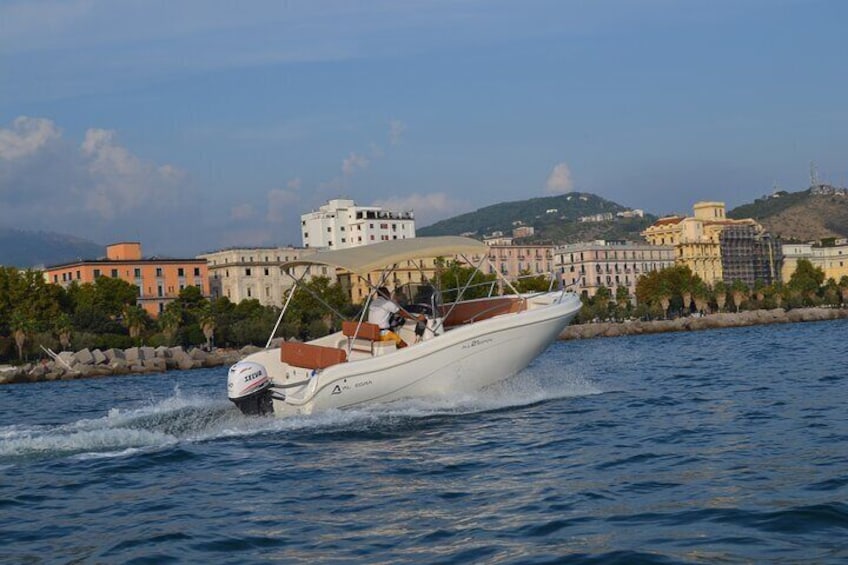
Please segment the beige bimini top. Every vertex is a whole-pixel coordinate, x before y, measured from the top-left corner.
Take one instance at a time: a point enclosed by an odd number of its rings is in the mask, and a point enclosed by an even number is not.
[[[321,251],[283,264],[282,268],[307,265],[324,265],[341,268],[356,274],[364,274],[409,260],[476,253],[484,254],[488,248],[484,243],[471,238],[455,236],[440,236],[436,237],[422,237],[388,241],[356,247],[337,250]]]

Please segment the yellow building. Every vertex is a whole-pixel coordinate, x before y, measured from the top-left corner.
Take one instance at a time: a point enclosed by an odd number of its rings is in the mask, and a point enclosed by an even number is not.
[[[796,269],[798,260],[803,259],[809,260],[814,267],[821,268],[825,275],[825,280],[832,279],[838,283],[843,276],[848,276],[848,242],[840,239],[835,246],[815,246],[809,243],[801,244],[784,244],[783,249],[784,261],[782,271],[783,282],[788,282]]]
[[[690,217],[673,216],[659,219],[641,234],[651,245],[672,245],[675,249],[675,264],[687,266],[706,283],[711,285],[723,279],[720,234],[727,226],[753,226],[759,234],[764,229],[753,219],[732,220],[726,217],[724,202],[698,202],[693,206],[694,216]]]

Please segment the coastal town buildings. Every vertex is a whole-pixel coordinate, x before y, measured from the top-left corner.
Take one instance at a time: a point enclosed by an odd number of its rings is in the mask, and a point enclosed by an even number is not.
[[[615,241],[598,240],[558,246],[554,251],[554,266],[566,286],[589,297],[593,297],[601,286],[608,288],[614,295],[619,287],[626,288],[629,296],[635,296],[636,283],[639,277],[647,273],[673,266],[675,261],[675,248],[671,245],[655,245],[625,241]]]
[[[189,286],[198,287],[204,296],[209,296],[209,285],[206,261],[202,259],[178,259],[154,257],[143,258],[141,242],[120,242],[106,246],[106,258],[82,260],[46,267],[43,273],[47,282],[67,287],[75,282],[79,284],[92,283],[99,277],[104,276],[121,279],[138,287],[138,304],[142,307],[153,317],[157,317],[168,303],[178,298],[180,291]]]
[[[554,244],[517,244],[510,238],[500,237],[483,241],[490,247],[488,257],[489,261],[488,272],[493,273],[497,271],[506,278],[513,280],[524,274],[552,274],[554,267],[553,260]]]
[[[210,294],[212,298],[226,297],[232,302],[237,303],[247,299],[257,299],[262,305],[281,307],[285,300],[287,290],[291,288],[295,279],[304,275],[306,267],[297,267],[286,269],[281,265],[287,262],[296,260],[314,253],[313,249],[290,247],[246,247],[220,250],[199,255],[198,259],[205,260],[208,269]],[[305,280],[312,276],[324,276],[336,281],[335,270],[325,266],[321,267],[312,266]]]
[[[838,283],[843,276],[848,276],[848,240],[840,239],[831,244],[826,245],[809,243],[800,243],[784,244],[782,250],[783,255],[782,278],[784,282],[789,281],[797,266],[798,260],[805,259],[811,262],[814,267],[821,268],[825,275],[825,280],[831,278]]]
[[[724,229],[733,226],[749,226],[757,234],[763,234],[763,227],[752,219],[733,220],[726,217],[724,202],[698,202],[693,206],[693,217],[674,216],[661,218],[642,232],[643,237],[652,245],[672,245],[675,250],[675,263],[687,266],[706,283],[712,285],[719,281],[732,282],[724,276],[722,263],[720,235]]]
[[[366,245],[382,241],[411,238],[415,237],[415,225],[414,216],[411,211],[392,211],[376,206],[357,206],[353,200],[343,199],[333,199],[315,211],[301,215],[301,228],[303,248],[327,248],[338,249]]]

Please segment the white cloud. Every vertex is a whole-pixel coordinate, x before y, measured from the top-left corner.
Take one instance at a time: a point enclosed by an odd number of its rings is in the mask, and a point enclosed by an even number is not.
[[[423,194],[414,193],[407,196],[396,196],[375,201],[373,205],[397,211],[414,211],[417,227],[422,227],[445,217],[459,213],[467,208],[467,203],[456,200],[446,193],[442,192]]]
[[[390,143],[393,145],[397,145],[401,140],[402,136],[406,129],[406,124],[399,120],[394,119],[389,122],[390,127],[389,136]]]
[[[52,141],[57,140],[61,137],[61,131],[51,120],[43,118],[32,118],[25,116],[20,116],[14,120],[10,129],[0,129],[0,159],[13,160],[20,159],[35,153]]]
[[[81,142],[64,138],[60,128],[49,119],[21,117],[14,120],[10,128],[0,128],[0,207],[10,226],[24,229],[62,231],[101,242],[140,237],[143,230],[152,244],[182,242],[199,230],[192,225],[202,220],[202,213],[191,193],[191,181],[182,170],[172,164],[160,164],[141,158],[119,143],[115,131],[96,128],[87,129]],[[189,216],[196,222],[185,222]]]
[[[343,173],[345,176],[349,176],[353,174],[358,170],[365,169],[370,163],[369,159],[363,155],[352,152],[347,158],[343,159],[342,168]]]
[[[291,219],[298,210],[297,205],[299,202],[299,195],[295,192],[287,190],[278,189],[274,189],[268,192],[268,208],[266,218],[269,223],[282,223],[287,219]]]
[[[302,185],[302,182],[300,178],[292,178],[294,179],[290,179],[287,183],[287,188],[292,191],[299,191]]]
[[[547,194],[560,194],[570,192],[573,187],[573,182],[570,169],[564,161],[555,165],[547,180],[546,187]]]
[[[142,207],[160,209],[173,202],[172,195],[178,184],[185,177],[180,171],[171,165],[159,165],[141,160],[117,142],[117,137],[114,131],[93,128],[86,131],[80,150],[85,162],[89,175],[89,187],[84,187],[86,208],[97,213],[102,218],[112,219],[117,215]]]

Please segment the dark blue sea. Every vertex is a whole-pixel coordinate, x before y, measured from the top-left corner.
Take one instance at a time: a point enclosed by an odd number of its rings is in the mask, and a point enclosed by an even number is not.
[[[848,320],[556,343],[523,373],[496,388],[460,398],[410,402],[287,420],[242,417],[226,400],[226,368],[0,387],[0,563],[457,563],[848,563]]]

